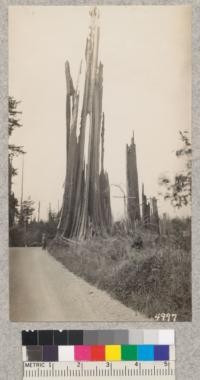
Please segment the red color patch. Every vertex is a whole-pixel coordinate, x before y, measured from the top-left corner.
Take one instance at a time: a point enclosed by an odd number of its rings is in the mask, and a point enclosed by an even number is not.
[[[105,346],[101,345],[97,345],[99,346],[91,346],[91,360],[94,361],[105,361]]]

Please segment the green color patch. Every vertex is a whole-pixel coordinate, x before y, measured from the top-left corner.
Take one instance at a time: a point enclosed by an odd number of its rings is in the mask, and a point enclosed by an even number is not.
[[[135,345],[122,345],[121,348],[121,356],[122,360],[133,361],[137,361],[137,346]]]

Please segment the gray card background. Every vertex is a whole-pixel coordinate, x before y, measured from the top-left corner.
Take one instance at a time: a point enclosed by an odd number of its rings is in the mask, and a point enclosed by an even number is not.
[[[200,101],[199,97],[200,93],[200,0],[183,1],[179,0],[173,1],[166,0],[126,1],[115,0],[105,1],[94,1],[40,0],[0,0],[0,321],[0,380],[22,380],[21,339],[20,333],[22,329],[63,328],[80,328],[84,329],[115,328],[174,328],[176,332],[176,356],[177,380],[198,380],[200,377],[200,289],[199,285],[200,273],[200,254],[199,250],[200,244],[200,173]],[[193,274],[193,321],[189,323],[139,323],[46,323],[9,323],[8,304],[9,299],[8,278],[8,233],[7,174],[8,170],[7,165],[7,122],[8,74],[7,66],[8,62],[7,9],[8,5],[68,5],[70,4],[74,5],[95,4],[126,5],[130,4],[135,5],[170,5],[193,4],[193,103],[192,107],[193,123]]]

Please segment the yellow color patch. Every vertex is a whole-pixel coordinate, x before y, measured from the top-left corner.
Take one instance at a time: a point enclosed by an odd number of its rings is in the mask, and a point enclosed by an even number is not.
[[[119,345],[106,345],[105,350],[105,357],[106,361],[121,361],[121,346]]]

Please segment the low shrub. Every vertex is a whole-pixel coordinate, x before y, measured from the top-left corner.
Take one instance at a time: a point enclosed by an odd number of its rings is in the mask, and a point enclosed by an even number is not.
[[[173,243],[170,240],[164,241],[151,239],[152,244],[148,244],[150,236],[146,240],[144,248],[140,250],[131,247],[131,238],[120,236],[114,237],[106,239],[100,238],[95,238],[81,242],[75,241],[63,242],[63,240],[55,239],[50,243],[48,248],[50,253],[66,267],[71,271],[97,287],[106,291],[126,305],[145,314],[149,317],[153,317],[159,313],[166,313],[177,314],[177,320],[182,321],[191,320],[191,257],[189,252],[180,248],[175,248]]]

